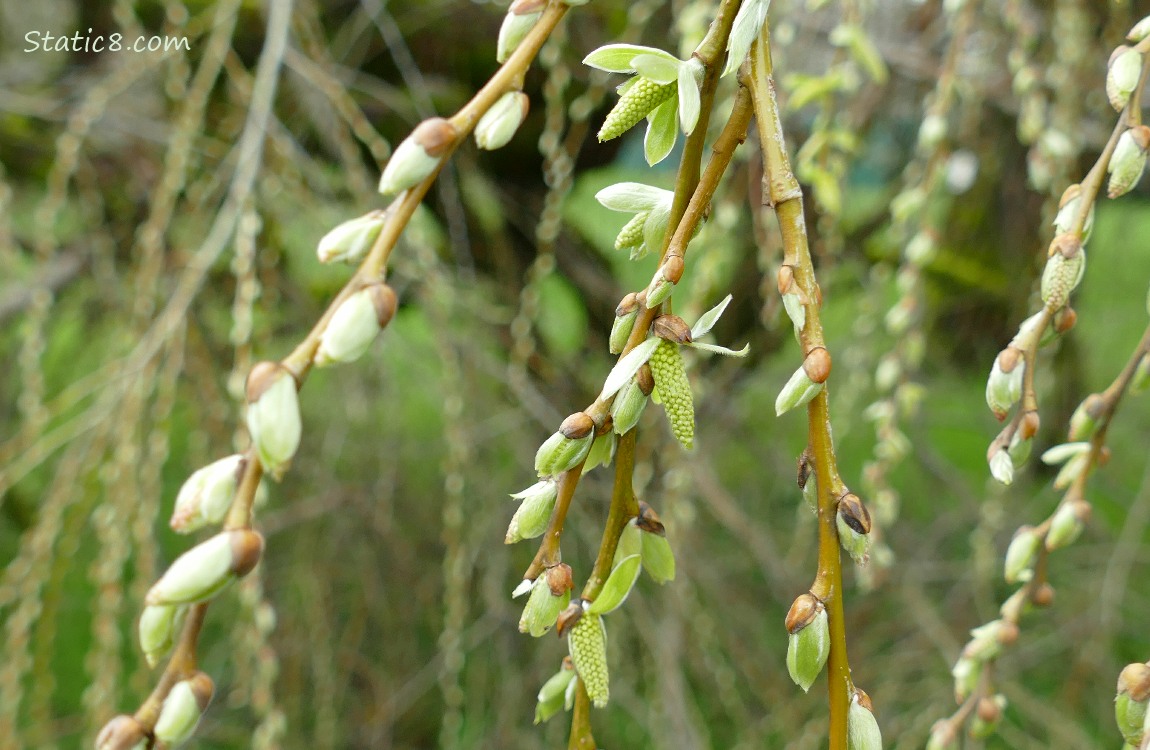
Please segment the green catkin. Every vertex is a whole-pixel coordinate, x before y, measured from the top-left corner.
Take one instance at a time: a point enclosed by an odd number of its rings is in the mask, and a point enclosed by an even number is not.
[[[620,250],[641,247],[644,243],[644,227],[650,212],[644,211],[638,213],[622,227],[615,240],[615,249]]]
[[[662,340],[649,361],[655,385],[659,392],[674,436],[688,450],[693,447],[694,429],[694,412],[692,395],[679,345]]]
[[[607,116],[597,137],[600,142],[610,140],[621,135],[638,123],[657,107],[669,99],[678,90],[675,82],[660,84],[642,77],[638,77]]]
[[[583,682],[589,697],[596,708],[602,708],[607,705],[609,698],[609,681],[606,648],[606,631],[601,616],[585,613],[573,627],[568,636],[571,659],[577,673]]]

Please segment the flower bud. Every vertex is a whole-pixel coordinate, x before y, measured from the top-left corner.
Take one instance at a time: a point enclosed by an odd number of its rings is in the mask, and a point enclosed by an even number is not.
[[[558,486],[556,482],[550,479],[545,479],[523,491],[510,496],[521,501],[520,506],[515,513],[508,528],[505,539],[505,544],[512,544],[522,540],[538,537],[546,530],[557,496]]]
[[[997,481],[1004,485],[1010,485],[1014,477],[1014,463],[1008,451],[1004,449],[998,448],[989,456],[989,466],[992,477]]]
[[[118,715],[105,724],[98,734],[95,743],[96,750],[144,750],[148,744],[148,735],[147,728],[131,715]]]
[[[149,666],[154,667],[173,647],[182,628],[188,607],[180,605],[154,605],[145,607],[139,621],[138,630],[140,645]]]
[[[636,213],[622,228],[616,237],[614,245],[616,250],[630,250],[630,259],[637,260],[644,256],[648,249],[645,242],[645,230],[647,221],[652,212],[648,209]]]
[[[222,532],[192,548],[177,558],[148,592],[145,602],[148,606],[189,604],[212,598],[221,590],[252,570],[259,561],[263,548],[263,537],[257,532],[245,529]]]
[[[1147,706],[1150,701],[1150,665],[1135,663],[1126,666],[1119,675],[1115,705],[1115,718],[1120,731],[1127,743],[1137,745],[1143,737],[1147,714]]]
[[[609,699],[609,680],[606,647],[606,631],[601,615],[585,614],[571,628],[568,634],[568,646],[573,665],[584,685],[591,700],[595,707],[602,708],[606,706]]]
[[[870,541],[869,534],[871,527],[871,519],[869,513],[857,495],[848,492],[841,497],[838,503],[836,517],[836,525],[840,543],[856,563],[865,564]]]
[[[639,383],[638,375],[623,387],[615,397],[611,407],[612,427],[616,434],[623,435],[636,425],[648,401],[648,396],[644,394]]]
[[[972,693],[977,684],[980,665],[978,661],[962,655],[956,662],[952,670],[952,675],[954,679],[955,702],[962,703]]]
[[[609,337],[609,353],[614,354],[621,354],[632,331],[639,312],[639,303],[636,294],[632,292],[625,296],[616,309],[616,314]]]
[[[162,706],[154,731],[156,739],[173,747],[182,743],[191,737],[199,721],[212,699],[214,688],[212,680],[202,672],[196,672],[192,677],[178,682],[172,687]]]
[[[830,651],[829,625],[825,608],[821,602],[809,592],[800,596],[793,602],[787,615],[785,623],[789,636],[786,662],[791,679],[806,692],[824,667]]]
[[[998,420],[1002,420],[1021,397],[1026,363],[1024,358],[1015,347],[1007,347],[995,358],[986,388],[986,402]]]
[[[357,263],[365,257],[379,236],[387,217],[387,210],[377,209],[357,218],[343,222],[328,232],[319,242],[317,248],[317,255],[320,262],[325,264],[339,261],[351,263]]]
[[[649,364],[655,385],[658,389],[673,434],[683,447],[689,451],[693,446],[694,430],[694,410],[692,393],[679,345],[662,338],[650,359]]]
[[[850,704],[848,715],[848,750],[881,750],[882,746],[881,733],[874,715],[870,700],[864,691],[856,688]]]
[[[601,435],[595,436],[585,461],[584,468],[585,473],[599,466],[608,466],[613,459],[616,450],[617,440],[614,432],[608,432]]]
[[[539,476],[550,476],[560,474],[576,466],[585,458],[591,447],[594,437],[593,431],[589,431],[582,437],[573,439],[565,436],[562,431],[558,431],[550,436],[538,449],[535,459],[535,468]]]
[[[1052,551],[1072,544],[1081,534],[1091,515],[1091,506],[1086,502],[1080,499],[1062,503],[1056,511],[1051,521],[1051,525],[1045,540],[1047,550]]]
[[[659,268],[646,289],[646,305],[648,309],[654,308],[666,301],[674,292],[675,286],[682,274],[684,265],[682,258],[677,256],[668,257]]]
[[[611,140],[623,134],[646,117],[658,107],[676,94],[677,82],[659,83],[639,75],[627,83],[619,100],[607,116],[597,136],[599,142]]]
[[[337,363],[353,362],[365,353],[380,330],[388,324],[394,315],[397,305],[396,295],[389,286],[380,281],[368,285],[352,294],[338,306],[320,337],[320,344],[315,356],[315,365],[322,367]]]
[[[537,695],[537,704],[534,723],[538,724],[546,721],[564,706],[565,696],[569,686],[573,683],[575,672],[569,657],[564,659],[561,669],[544,683]]]
[[[480,118],[474,133],[476,142],[480,149],[493,150],[503,147],[510,141],[526,117],[529,109],[529,97],[520,91],[506,93]]]
[[[246,392],[248,405],[247,412],[247,426],[261,464],[267,472],[277,479],[282,476],[299,446],[302,430],[296,382],[291,373],[281,364],[270,362],[261,362],[253,368],[248,378]]]
[[[227,513],[235,493],[244,458],[240,453],[216,461],[195,471],[185,482],[178,493],[170,523],[171,528],[178,533],[185,534],[222,521]]]
[[[1047,262],[1041,280],[1041,297],[1048,310],[1057,311],[1066,305],[1070,294],[1078,285],[1085,273],[1086,256],[1079,237],[1073,234],[1063,234],[1055,237],[1051,245]]]
[[[1125,194],[1134,188],[1141,178],[1147,159],[1147,150],[1150,145],[1150,127],[1140,125],[1127,130],[1120,136],[1108,166],[1110,177],[1108,184],[1108,196],[1113,199]]]
[[[1023,526],[1017,531],[1008,547],[1005,557],[1004,570],[1004,578],[1007,583],[1017,583],[1029,581],[1033,575],[1033,568],[1037,560],[1038,553],[1043,540],[1040,534],[1032,526]]]
[[[450,121],[438,116],[421,122],[403,142],[396,148],[383,171],[378,189],[383,195],[392,195],[411,188],[431,175],[438,167],[457,137],[457,131]]]
[[[983,740],[988,738],[997,730],[1007,703],[1005,696],[998,694],[992,697],[984,697],[979,700],[976,706],[975,717],[971,724],[970,733],[971,737],[978,740]]]
[[[496,58],[498,63],[504,63],[511,55],[534,26],[541,14],[547,0],[517,0],[512,3],[499,31]]]
[[[573,586],[571,570],[568,565],[561,564],[548,570],[536,579],[518,625],[519,632],[528,633],[533,637],[541,637],[551,630],[557,620],[559,613],[570,604],[570,592]]]
[[[1141,76],[1142,62],[1142,56],[1135,48],[1120,46],[1114,50],[1110,58],[1105,86],[1108,99],[1115,110],[1121,112],[1126,106]]]
[[[803,367],[799,367],[780,391],[775,403],[776,415],[779,416],[799,406],[807,404],[821,392],[824,386],[822,383],[816,383],[812,380]]]
[[[1131,28],[1126,38],[1133,43],[1137,43],[1142,41],[1150,35],[1150,16],[1146,16]]]
[[[1081,202],[1081,184],[1071,184],[1063,193],[1060,200],[1059,209],[1053,224],[1057,235],[1071,232],[1074,227],[1074,220]],[[1082,239],[1083,243],[1088,241],[1092,231],[1094,216],[1094,207],[1092,203],[1086,217],[1082,232]]]
[[[1095,393],[1090,395],[1080,403],[1073,414],[1070,421],[1068,437],[1069,441],[1080,441],[1089,440],[1094,434],[1097,428],[1097,421],[1106,406],[1106,402],[1100,394]]]

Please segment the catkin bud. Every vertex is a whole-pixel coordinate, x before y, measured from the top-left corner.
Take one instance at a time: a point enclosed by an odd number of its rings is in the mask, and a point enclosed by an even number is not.
[[[624,225],[616,237],[614,247],[618,250],[631,250],[633,259],[638,259],[640,250],[645,248],[645,230],[647,221],[651,214],[648,209],[637,213]]]
[[[977,684],[980,666],[979,662],[964,655],[957,660],[951,671],[954,681],[955,702],[961,703],[972,693]]]
[[[602,708],[607,705],[609,698],[609,680],[606,647],[606,632],[602,616],[585,613],[571,628],[568,634],[568,645],[572,662],[587,691],[588,695],[595,707]]]
[[[96,737],[95,746],[96,750],[143,750],[147,747],[149,738],[147,728],[131,715],[118,715],[106,723]]]
[[[159,580],[150,589],[145,600],[146,605],[178,605],[204,601],[213,597],[221,590],[252,570],[259,561],[263,548],[263,537],[257,532],[245,529],[222,532],[192,548],[177,558]]]
[[[1142,56],[1136,49],[1125,46],[1120,46],[1114,50],[1110,58],[1105,86],[1108,99],[1115,110],[1121,112],[1126,106],[1141,76],[1142,62]]]
[[[185,534],[223,520],[230,506],[236,489],[244,458],[240,453],[216,461],[195,471],[184,483],[178,493],[170,523],[171,528],[178,533]]]
[[[1004,578],[1007,583],[1016,583],[1029,581],[1033,575],[1033,568],[1037,560],[1038,553],[1043,540],[1041,535],[1031,526],[1023,526],[1017,531],[1008,547],[1005,557],[1004,570]]]
[[[881,733],[874,715],[870,700],[864,691],[856,688],[851,700],[848,716],[848,750],[881,750],[882,746]]]
[[[474,134],[477,145],[482,149],[493,150],[503,147],[510,141],[527,116],[530,104],[529,97],[521,91],[505,93],[480,119],[476,126]]]
[[[212,680],[202,672],[196,672],[192,677],[178,682],[172,687],[162,706],[154,731],[156,739],[172,747],[181,744],[190,738],[212,699],[214,688]]]
[[[1150,146],[1150,126],[1140,125],[1127,130],[1120,136],[1108,166],[1110,177],[1108,184],[1108,197],[1117,198],[1133,189],[1140,180],[1146,164],[1147,150]]]
[[[795,599],[786,615],[785,625],[789,635],[786,662],[791,679],[806,692],[822,670],[829,655],[830,647],[829,625],[825,608],[821,602],[809,592]]]
[[[302,429],[296,382],[291,373],[282,365],[272,362],[261,362],[254,367],[248,377],[246,389],[247,403],[247,426],[261,464],[267,472],[277,479],[285,472],[299,445]]]
[[[182,628],[187,611],[187,607],[183,605],[151,605],[144,608],[139,621],[138,630],[140,645],[149,666],[154,667],[173,647]]]
[[[320,337],[320,344],[315,356],[315,364],[320,367],[338,363],[353,362],[365,353],[380,330],[388,324],[394,315],[397,305],[397,298],[391,287],[382,282],[374,282],[353,293],[338,306]]]
[[[683,447],[689,450],[693,447],[694,429],[694,410],[692,393],[679,345],[663,339],[657,347],[648,363],[656,386],[659,392],[673,434]]]
[[[438,167],[457,137],[457,131],[450,121],[438,116],[421,122],[403,142],[396,148],[383,171],[378,189],[383,195],[392,195],[411,188],[431,175]]]
[[[365,257],[379,236],[387,216],[386,209],[378,209],[356,218],[341,223],[327,233],[319,242],[317,248],[317,255],[320,262],[325,264],[339,261],[351,263],[357,263]]]
[[[865,563],[870,542],[869,535],[871,528],[871,519],[869,513],[857,495],[848,492],[841,497],[838,503],[836,517],[836,526],[841,545],[848,553],[856,563]]]
[[[499,31],[496,58],[498,63],[504,63],[511,55],[534,26],[547,3],[547,0],[517,0],[512,3]]]
[[[602,142],[618,137],[649,115],[652,111],[672,97],[677,92],[677,82],[661,84],[638,75],[627,86],[616,105],[607,116],[597,136],[598,140]]]

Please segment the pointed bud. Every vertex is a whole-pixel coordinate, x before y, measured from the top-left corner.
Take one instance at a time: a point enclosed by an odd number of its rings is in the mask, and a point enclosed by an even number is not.
[[[804,368],[800,366],[794,373],[780,392],[775,403],[776,415],[780,416],[788,411],[808,403],[820,393],[824,387],[822,383],[815,383],[806,372]]]
[[[666,301],[672,294],[678,281],[682,276],[684,265],[682,258],[677,256],[673,256],[666,259],[657,271],[646,290],[646,305],[648,309],[654,308]]]
[[[565,436],[561,430],[556,432],[543,443],[538,450],[535,459],[535,468],[540,477],[560,474],[576,466],[585,458],[591,447],[594,437],[593,430],[588,430],[582,437],[572,438]]]
[[[177,605],[204,601],[213,597],[221,590],[252,570],[259,561],[263,548],[263,538],[258,532],[245,529],[223,532],[192,548],[177,558],[159,580],[150,589],[145,600],[147,605]]]
[[[1120,136],[1108,166],[1110,177],[1108,184],[1108,197],[1117,198],[1133,189],[1140,180],[1146,164],[1148,147],[1150,147],[1150,127],[1143,125],[1128,129]]]
[[[1108,99],[1115,110],[1121,112],[1126,106],[1141,76],[1142,62],[1142,56],[1138,51],[1130,47],[1120,46],[1114,50],[1110,58],[1105,86]]]
[[[640,304],[634,292],[627,294],[616,308],[616,316],[613,323],[609,339],[609,351],[613,354],[621,354],[633,329],[636,318],[637,320]]]
[[[320,337],[320,344],[315,357],[315,365],[322,367],[337,363],[353,362],[365,353],[381,329],[387,325],[394,315],[397,305],[396,293],[387,285],[381,282],[374,282],[352,294],[338,306]]]
[[[202,672],[196,672],[192,677],[178,682],[172,687],[162,706],[154,731],[156,739],[173,747],[182,743],[190,738],[212,699],[214,688],[212,680]]]
[[[1021,397],[1025,367],[1025,360],[1017,348],[1007,347],[995,358],[986,388],[986,402],[998,420],[1002,420]]]
[[[857,495],[848,492],[841,497],[838,503],[836,518],[836,526],[841,545],[848,553],[856,563],[862,564],[866,562],[870,542],[869,535],[871,528],[871,519],[869,513]]]
[[[261,362],[252,369],[247,381],[246,393],[248,405],[247,412],[247,426],[261,464],[267,472],[277,479],[282,476],[299,446],[302,430],[296,382],[291,373],[282,364],[271,362]]]
[[[519,622],[519,632],[528,633],[533,637],[541,637],[551,630],[557,620],[559,613],[570,604],[570,592],[573,586],[571,570],[569,566],[561,564],[548,570],[535,581]]]
[[[547,0],[517,0],[512,3],[499,31],[496,58],[498,63],[504,63],[511,55],[534,26],[547,3]]]
[[[154,605],[145,607],[139,621],[138,630],[140,645],[149,666],[154,668],[159,660],[169,653],[179,636],[188,608],[181,605]]]
[[[493,150],[501,148],[510,141],[527,116],[530,104],[529,97],[520,91],[506,93],[480,118],[474,133],[476,142],[480,149]]]
[[[806,313],[805,306],[806,298],[794,280],[794,266],[785,264],[780,267],[777,276],[778,289],[782,299],[784,307],[794,327],[796,338],[800,337],[806,321]]]
[[[385,223],[388,213],[386,209],[377,209],[357,218],[343,222],[328,232],[319,242],[317,248],[317,256],[321,263],[343,262],[357,263],[365,257],[378,238]]]
[[[521,503],[510,522],[505,539],[505,544],[512,544],[522,540],[538,537],[546,530],[557,497],[558,485],[554,480],[546,479],[521,492],[511,495],[512,498],[521,499]]]
[[[665,584],[675,579],[675,561],[672,548],[665,536],[641,529],[641,557],[643,569],[659,584]]]
[[[694,410],[692,393],[679,345],[662,338],[648,363],[650,367],[654,382],[659,391],[670,425],[672,433],[685,449],[689,450],[693,447],[694,427]]]
[[[1019,583],[1029,581],[1033,575],[1033,568],[1037,560],[1038,553],[1043,540],[1041,535],[1031,526],[1023,526],[1016,532],[1006,552],[1004,568],[1004,578],[1007,583]]]
[[[641,76],[636,76],[627,86],[614,108],[609,112],[597,136],[598,140],[602,142],[616,138],[647,117],[652,111],[675,95],[677,88],[677,82],[661,84]]]
[[[881,733],[874,714],[869,697],[861,690],[856,688],[850,704],[848,715],[848,750],[881,750],[882,746]]]
[[[602,616],[586,614],[572,626],[568,635],[568,645],[573,665],[583,683],[594,706],[598,708],[606,707],[609,699],[609,680],[606,647],[606,634]]]
[[[992,697],[986,697],[980,698],[976,706],[975,717],[971,725],[970,732],[971,737],[977,740],[984,740],[988,738],[997,730],[1007,703],[1005,696],[998,694]]]
[[[392,195],[408,189],[421,182],[435,172],[455,141],[458,133],[451,122],[443,118],[435,117],[421,122],[403,142],[396,148],[383,171],[378,189],[383,195]]]
[[[830,651],[829,626],[825,606],[812,595],[808,593],[797,597],[788,612],[785,623],[789,636],[786,662],[791,679],[806,692],[824,667]]]
[[[561,710],[564,705],[565,693],[574,680],[575,673],[569,657],[564,659],[561,669],[544,683],[537,695],[537,704],[534,723],[538,724],[546,721]]]
[[[1096,393],[1090,395],[1080,403],[1073,414],[1070,421],[1068,437],[1069,441],[1078,441],[1089,440],[1094,434],[1098,425],[1098,420],[1106,406],[1106,402],[1101,395]]]
[[[1121,672],[1118,680],[1117,693],[1115,704],[1115,718],[1120,731],[1127,743],[1137,745],[1143,736],[1147,717],[1147,707],[1150,702],[1150,665],[1137,663],[1127,665]]]
[[[222,521],[230,507],[236,489],[244,458],[240,453],[216,461],[195,471],[185,482],[178,493],[169,526],[178,533],[185,534]]]
[[[648,401],[648,396],[644,394],[639,383],[638,375],[623,387],[615,397],[610,410],[612,418],[612,428],[616,434],[623,435],[636,425]]]
[[[119,715],[110,720],[98,733],[95,743],[96,750],[144,750],[147,746],[149,741],[147,728],[131,715]]]
[[[1045,542],[1047,550],[1052,551],[1072,544],[1081,534],[1091,515],[1091,506],[1083,500],[1073,500],[1061,504],[1052,518],[1050,528],[1046,536]]]

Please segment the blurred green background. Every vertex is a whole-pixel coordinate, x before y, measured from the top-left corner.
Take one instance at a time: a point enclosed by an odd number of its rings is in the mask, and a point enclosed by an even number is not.
[[[0,1],[0,10],[0,450],[0,747],[85,748],[108,716],[137,707],[155,679],[136,649],[134,623],[149,584],[190,542],[167,529],[173,496],[191,471],[244,445],[239,398],[248,366],[290,352],[351,272],[317,263],[314,244],[335,223],[383,205],[374,184],[390,149],[425,115],[454,112],[491,73],[504,2],[294,2],[266,118],[255,72],[270,31],[263,3]],[[533,482],[533,451],[565,415],[590,403],[612,363],[605,341],[619,297],[649,280],[654,260],[630,263],[611,246],[626,217],[599,207],[593,193],[620,179],[670,184],[674,157],[653,171],[642,164],[641,133],[600,145],[593,134],[616,95],[578,61],[596,46],[623,38],[683,52],[701,36],[716,2],[596,2],[575,9],[525,81],[533,109],[517,139],[497,153],[461,148],[395,251],[389,275],[402,307],[379,343],[356,365],[315,372],[302,391],[304,442],[286,479],[271,486],[256,523],[268,540],[263,566],[209,609],[200,666],[217,681],[217,697],[191,746],[312,748],[557,747],[566,743],[566,715],[532,727],[535,693],[567,651],[554,635],[535,641],[516,631],[520,604],[509,598],[535,548],[502,544],[515,493]],[[998,429],[982,395],[992,359],[1032,307],[1058,193],[1092,164],[1115,119],[1101,87],[1110,50],[1150,3],[985,0],[955,53],[957,82],[941,153],[977,170],[937,192],[923,215],[939,233],[937,256],[926,267],[912,330],[926,345],[921,365],[906,376],[925,393],[918,414],[900,424],[910,448],[887,477],[902,510],[881,531],[894,557],[865,581],[848,572],[846,607],[853,678],[871,694],[889,748],[922,747],[932,722],[954,711],[949,670],[971,627],[990,619],[1010,589],[1001,580],[1001,553],[1017,525],[1041,521],[1057,504],[1051,470],[1033,459],[1009,489],[989,481],[984,450]],[[793,480],[806,426],[801,414],[774,417],[774,397],[799,360],[772,278],[780,255],[774,219],[760,214],[754,138],[741,151],[692,250],[675,309],[689,320],[731,292],[735,298],[714,339],[753,351],[748,360],[689,359],[697,410],[697,448],[688,455],[673,441],[657,406],[641,422],[637,491],[661,513],[678,558],[678,579],[660,588],[646,578],[609,625],[613,702],[592,719],[603,748],[815,748],[825,745],[825,677],[805,696],[786,676],[784,613],[814,574],[815,530]],[[956,29],[939,1],[776,2],[771,12],[784,100],[808,77],[848,69],[826,37],[843,17],[860,22],[890,70],[884,83],[862,77],[830,97],[788,111],[792,151],[830,122],[858,144],[812,161],[841,192],[841,211],[807,198],[830,350],[836,354],[830,402],[843,478],[861,491],[876,432],[865,416],[878,363],[906,337],[886,330],[907,226],[892,225],[887,205],[913,173],[916,134]],[[1010,705],[998,736],[966,747],[1021,748],[1117,747],[1111,701],[1121,665],[1150,658],[1150,553],[1146,402],[1124,402],[1110,437],[1113,459],[1088,485],[1095,516],[1082,540],[1051,558],[1056,606],[1029,616],[996,673]],[[1145,328],[1150,208],[1144,191],[1100,205],[1074,329],[1042,356],[1040,451],[1063,440],[1067,418],[1082,397],[1109,384]],[[168,55],[25,51],[25,32],[86,30],[188,37],[189,51]],[[605,519],[611,478],[598,469],[581,484],[565,534],[564,559],[584,581]]]

